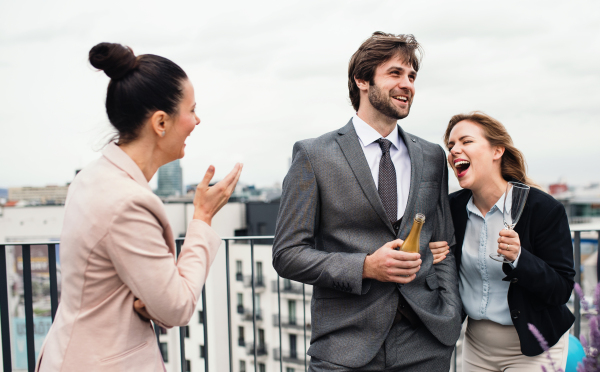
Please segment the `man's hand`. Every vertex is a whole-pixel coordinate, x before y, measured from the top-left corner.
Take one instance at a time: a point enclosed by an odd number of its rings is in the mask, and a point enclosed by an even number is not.
[[[408,283],[415,279],[416,274],[420,269],[421,261],[419,253],[409,253],[395,250],[395,248],[399,248],[403,245],[403,240],[397,239],[386,244],[370,255],[366,256],[363,268],[363,278],[374,279],[381,282],[392,282],[404,284]]]
[[[133,305],[134,305],[134,309],[138,314],[138,315],[141,319],[145,321],[149,321],[153,319],[152,318],[151,316],[147,311],[145,305],[141,300],[136,298]]]
[[[443,241],[439,242],[431,242],[429,243],[429,247],[432,252],[434,259],[432,264],[436,264],[444,260],[449,252],[449,247],[447,242]]]

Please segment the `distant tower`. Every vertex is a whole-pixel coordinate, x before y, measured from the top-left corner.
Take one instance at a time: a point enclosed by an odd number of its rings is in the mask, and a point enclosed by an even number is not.
[[[163,197],[174,196],[181,196],[183,191],[182,169],[180,165],[180,160],[178,159],[159,168],[158,173],[158,187],[155,193],[159,196]]]

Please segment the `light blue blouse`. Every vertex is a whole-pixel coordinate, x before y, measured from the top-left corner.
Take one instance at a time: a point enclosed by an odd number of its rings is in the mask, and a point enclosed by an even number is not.
[[[510,283],[502,280],[506,275],[502,270],[502,263],[493,260],[488,255],[497,253],[499,233],[504,227],[503,220],[503,214],[504,194],[484,217],[478,208],[474,205],[472,196],[466,207],[468,216],[461,258],[459,289],[465,312],[469,317],[477,320],[486,319],[504,325],[513,325],[507,300],[507,295]],[[513,264],[516,268],[519,256]]]

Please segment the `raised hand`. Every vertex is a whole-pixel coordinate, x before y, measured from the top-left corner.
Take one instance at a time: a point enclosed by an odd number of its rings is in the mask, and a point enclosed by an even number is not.
[[[194,219],[198,219],[203,221],[210,225],[214,216],[227,202],[235,189],[243,167],[242,163],[237,163],[229,174],[222,180],[213,186],[209,186],[210,182],[213,177],[216,169],[211,165],[208,169],[202,181],[197,187],[193,203],[195,208],[194,213]]]

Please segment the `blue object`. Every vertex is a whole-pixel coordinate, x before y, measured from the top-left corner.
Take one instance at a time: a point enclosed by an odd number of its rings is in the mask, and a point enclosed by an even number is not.
[[[565,372],[576,372],[577,365],[583,360],[585,356],[585,352],[583,347],[580,342],[576,337],[569,333],[569,338],[568,355],[566,367]]]

